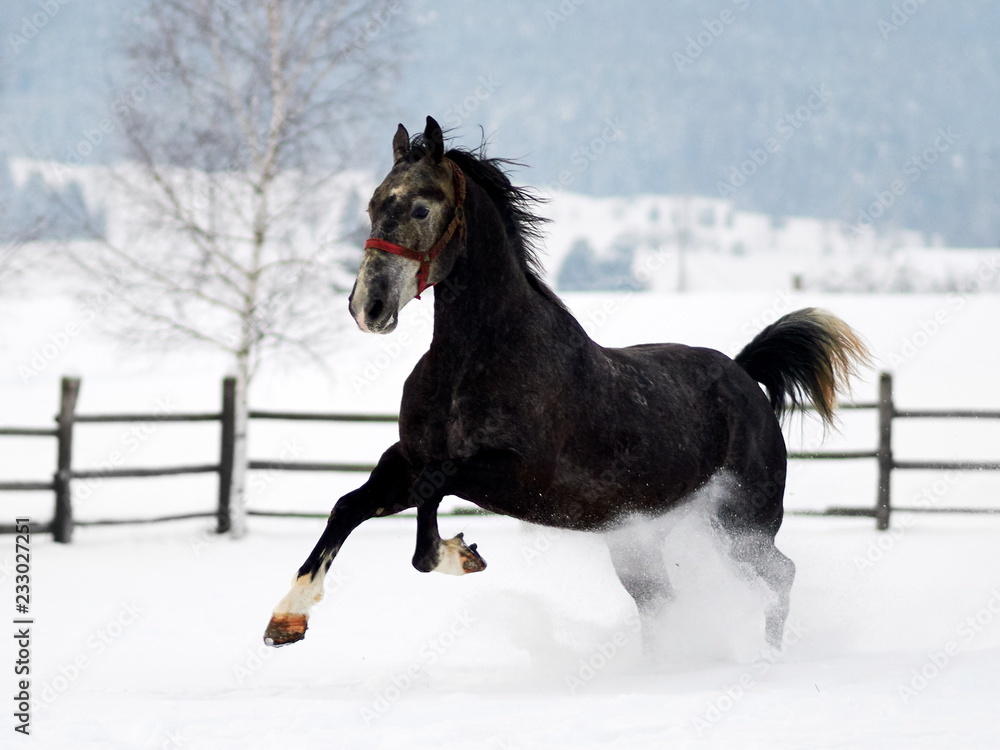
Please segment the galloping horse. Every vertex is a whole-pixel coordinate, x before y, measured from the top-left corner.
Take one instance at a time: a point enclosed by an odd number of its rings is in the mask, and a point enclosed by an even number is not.
[[[486,567],[475,545],[466,545],[462,536],[441,540],[436,512],[444,495],[456,495],[492,512],[548,526],[605,533],[615,571],[642,614],[651,615],[672,596],[658,534],[628,532],[699,496],[711,495],[709,515],[737,569],[760,577],[774,593],[765,611],[767,641],[781,642],[795,566],[773,543],[783,515],[786,450],[780,427],[782,412],[812,403],[826,423],[832,422],[835,394],[868,356],[863,342],[841,319],[812,308],[790,313],[763,330],[733,360],[718,351],[675,344],[648,344],[613,350],[596,344],[540,277],[533,247],[541,220],[530,212],[533,198],[509,182],[501,161],[459,149],[445,150],[441,127],[429,116],[424,133],[412,139],[401,124],[393,140],[394,167],[375,191],[368,208],[372,229],[349,304],[360,330],[385,334],[395,329],[400,309],[435,283],[433,340],[403,386],[398,442],[387,449],[364,485],[338,499],[320,538],[270,619],[264,642],[278,646],[303,639],[310,607],[322,597],[324,577],[348,535],[364,521],[417,507],[415,567],[422,572],[473,573]]]

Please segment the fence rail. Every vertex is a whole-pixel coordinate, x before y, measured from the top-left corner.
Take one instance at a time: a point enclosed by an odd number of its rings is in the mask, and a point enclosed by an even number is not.
[[[53,491],[55,503],[52,521],[33,525],[34,531],[51,532],[56,542],[70,542],[74,527],[156,522],[197,518],[215,518],[218,533],[230,531],[236,420],[236,382],[232,377],[223,380],[221,411],[212,413],[168,414],[159,413],[95,415],[76,414],[80,385],[79,378],[62,378],[59,410],[54,428],[0,427],[0,438],[54,438],[57,442],[56,468],[51,481],[0,481],[0,491]],[[1000,461],[897,460],[893,457],[892,434],[895,419],[1000,419],[1000,411],[954,410],[899,410],[894,405],[891,373],[880,374],[878,400],[870,403],[846,403],[839,408],[854,410],[876,410],[878,418],[878,442],[875,450],[790,452],[790,460],[876,460],[879,472],[873,507],[831,507],[821,511],[788,511],[793,515],[873,517],[879,530],[889,529],[892,511],[925,512],[987,513],[1000,512],[1000,508],[902,508],[891,506],[892,472],[902,470],[1000,471]],[[119,468],[79,470],[72,469],[74,427],[78,424],[133,423],[138,422],[219,422],[221,431],[218,463],[146,468]],[[151,518],[75,521],[72,510],[72,481],[93,478],[137,478],[214,473],[219,477],[216,508],[203,512],[167,515]],[[311,413],[250,410],[249,420],[317,421],[351,423],[397,423],[396,415],[365,415],[338,413]],[[374,468],[374,464],[269,460],[247,460],[248,470],[368,473]],[[319,514],[295,512],[250,510],[249,516],[304,518],[325,517]],[[12,525],[0,525],[0,533],[13,533]],[[478,510],[459,510],[456,515],[477,514]]]

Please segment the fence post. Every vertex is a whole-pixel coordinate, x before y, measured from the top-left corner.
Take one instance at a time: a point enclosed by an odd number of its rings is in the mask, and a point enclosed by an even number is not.
[[[221,534],[229,532],[231,528],[231,504],[234,458],[236,420],[235,416],[236,400],[236,377],[226,377],[223,381],[221,424],[221,442],[219,476],[218,520],[216,532]]]
[[[80,387],[80,378],[63,377],[61,381],[60,409],[57,418],[57,439],[58,443],[57,466],[54,477],[55,505],[52,530],[54,542],[67,543],[71,541],[73,530],[73,518],[71,498],[72,463],[72,448],[75,411]]]
[[[879,384],[878,417],[879,426],[878,461],[878,487],[875,514],[878,531],[884,531],[889,528],[891,509],[891,476],[894,463],[892,448],[892,421],[895,415],[895,409],[893,401],[893,386],[891,373],[881,372]]]

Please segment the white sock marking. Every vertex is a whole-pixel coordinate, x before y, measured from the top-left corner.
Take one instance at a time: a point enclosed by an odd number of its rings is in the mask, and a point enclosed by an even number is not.
[[[460,539],[455,538],[442,541],[439,546],[439,551],[440,557],[438,565],[431,571],[452,575],[465,575],[466,571],[463,566],[462,547],[464,546]]]
[[[308,574],[294,579],[290,590],[274,609],[274,614],[298,614],[307,615],[311,607],[322,599],[324,591],[323,584],[325,573],[322,567],[311,580]]]

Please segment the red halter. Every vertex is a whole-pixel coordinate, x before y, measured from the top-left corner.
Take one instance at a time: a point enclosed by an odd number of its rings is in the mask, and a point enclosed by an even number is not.
[[[430,265],[446,247],[462,224],[464,215],[462,209],[465,200],[466,186],[464,174],[455,162],[445,159],[453,171],[456,200],[453,218],[442,234],[432,247],[424,253],[377,238],[369,238],[364,245],[365,250],[370,248],[379,250],[403,257],[420,263],[416,276],[418,288],[416,298],[420,299],[421,294],[432,284],[428,283]]]

